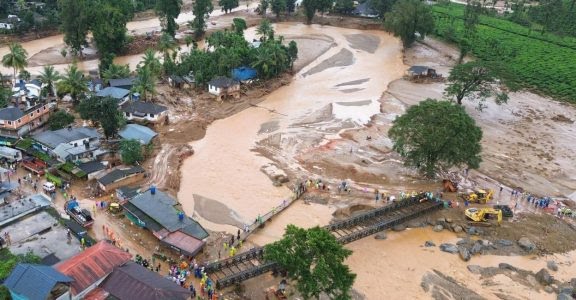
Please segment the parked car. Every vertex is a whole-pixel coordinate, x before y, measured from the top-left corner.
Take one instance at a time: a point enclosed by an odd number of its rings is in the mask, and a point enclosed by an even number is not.
[[[50,193],[54,192],[56,189],[55,185],[51,182],[47,182],[43,184],[43,188],[45,192]]]

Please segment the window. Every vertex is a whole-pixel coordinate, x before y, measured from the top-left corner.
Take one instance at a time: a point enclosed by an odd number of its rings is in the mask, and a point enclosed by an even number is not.
[[[156,117],[155,116],[155,115],[151,113],[150,116],[152,118]]]
[[[38,110],[35,112],[40,113],[40,109],[36,109]]]
[[[130,113],[129,112],[125,112],[125,116],[129,117],[130,115]]]
[[[12,125],[12,121],[8,121],[8,125]]]
[[[30,117],[33,117],[34,115],[33,111],[30,115]]]
[[[78,144],[76,143],[74,143],[74,147],[78,147]]]
[[[18,119],[18,123],[21,123],[23,121],[20,119]]]
[[[45,110],[47,109],[45,104],[43,107],[44,111]]]

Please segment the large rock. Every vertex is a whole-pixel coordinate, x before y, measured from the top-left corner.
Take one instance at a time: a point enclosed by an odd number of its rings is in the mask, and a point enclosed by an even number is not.
[[[407,225],[408,228],[419,228],[424,226],[424,223],[421,221],[417,220],[413,220],[407,223]]]
[[[554,292],[554,289],[550,286],[546,286],[544,289],[545,292],[549,293],[549,294]]]
[[[459,254],[461,259],[467,262],[468,261],[469,261],[471,257],[470,253],[466,247],[460,246],[459,245],[458,250]]]
[[[383,240],[387,239],[387,234],[384,232],[380,232],[376,234],[375,234],[374,238],[377,240]]]
[[[536,249],[536,245],[527,238],[525,237],[523,237],[518,240],[518,245],[524,250],[530,252]]]
[[[433,228],[433,231],[438,232],[442,231],[444,229],[443,225],[437,224],[439,225],[435,225]]]
[[[467,233],[471,235],[479,235],[483,232],[481,230],[476,227],[472,226],[468,228]]]
[[[395,231],[401,231],[406,230],[406,226],[402,224],[398,224],[398,225],[393,226],[392,230]]]
[[[472,243],[472,241],[468,238],[463,238],[456,242],[456,245],[467,245]]]
[[[470,249],[470,252],[472,255],[481,254],[483,250],[483,245],[481,241],[476,241]]]
[[[468,265],[467,268],[471,273],[476,274],[480,274],[482,270],[482,267],[478,265]]]
[[[440,250],[446,252],[454,254],[458,252],[459,251],[457,246],[449,243],[444,243],[440,245]]]
[[[563,285],[565,286],[559,287],[559,293],[569,294],[570,295],[574,293],[575,291],[571,286],[567,286]]]
[[[570,294],[566,294],[562,293],[557,296],[557,300],[574,300],[574,299]]]
[[[455,224],[453,224],[452,227],[453,232],[457,233],[461,233],[463,230],[462,226]]]
[[[540,271],[535,274],[535,278],[539,281],[538,282],[545,286],[550,284],[553,283],[554,279],[553,278],[548,272],[546,269],[542,268]]]
[[[499,240],[497,240],[496,243],[498,245],[507,247],[505,246],[512,246],[513,244],[513,242],[509,240],[501,239]]]
[[[519,270],[515,267],[507,263],[501,263],[497,266],[501,269],[509,270],[513,271],[517,271]]]
[[[571,286],[575,289],[576,289],[576,278],[572,278],[570,282]]]
[[[434,247],[436,246],[434,242],[432,241],[426,241],[424,246],[427,247]]]
[[[553,271],[558,271],[558,266],[555,261],[547,261],[547,268]]]

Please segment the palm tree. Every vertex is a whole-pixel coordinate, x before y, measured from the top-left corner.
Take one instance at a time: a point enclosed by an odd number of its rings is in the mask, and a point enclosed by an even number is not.
[[[44,85],[45,83],[45,87],[48,91],[48,96],[53,95],[55,94],[54,90],[55,84],[55,82],[61,79],[62,79],[62,77],[58,71],[56,71],[52,65],[47,65],[43,67],[43,70],[40,74],[38,78]]]
[[[171,52],[172,52],[179,46],[176,42],[173,37],[172,37],[168,34],[164,33],[161,37],[158,43],[158,47],[161,52],[163,53],[164,59],[165,61],[169,59],[170,57]]]
[[[74,63],[66,69],[66,73],[59,87],[60,88],[69,93],[74,101],[78,101],[78,96],[83,93],[88,91],[88,80],[84,76],[82,72],[78,70],[76,63]]]
[[[144,53],[144,55],[142,59],[139,63],[137,67],[140,68],[148,68],[152,72],[154,76],[159,76],[162,70],[162,65],[160,61],[156,56],[155,50],[151,49],[147,49]]]
[[[17,70],[23,70],[28,64],[27,60],[28,52],[19,44],[13,43],[9,45],[9,53],[5,54],[2,59],[2,63],[4,67],[9,67],[13,68],[14,72],[14,81],[16,81]]]
[[[134,83],[133,91],[137,92],[141,94],[144,100],[148,100],[148,95],[154,95],[156,92],[155,86],[156,82],[156,77],[151,70],[147,67],[138,68],[138,76]]]
[[[269,20],[265,19],[259,24],[259,25],[256,30],[256,33],[261,36],[261,40],[264,41],[269,38],[273,38],[274,34],[274,30]]]
[[[108,83],[110,79],[114,79],[125,78],[129,76],[130,74],[130,69],[128,64],[124,65],[120,65],[112,64],[102,73],[102,79],[103,77],[105,83]]]

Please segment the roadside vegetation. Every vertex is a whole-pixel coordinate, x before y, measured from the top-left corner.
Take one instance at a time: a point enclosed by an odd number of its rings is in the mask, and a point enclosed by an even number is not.
[[[15,255],[10,252],[8,248],[0,249],[0,281],[4,280],[9,276],[11,272],[18,263],[27,263],[36,264],[40,263],[41,258],[30,252],[23,254]]]

